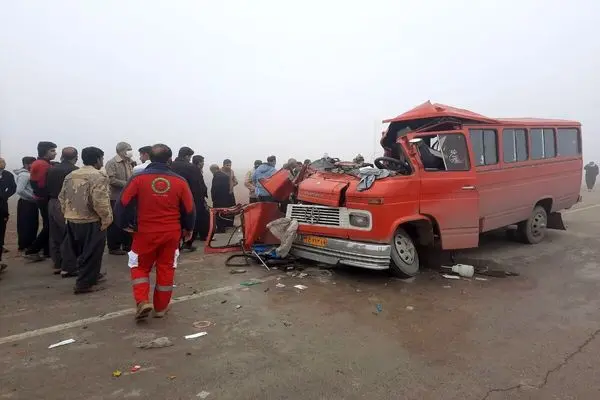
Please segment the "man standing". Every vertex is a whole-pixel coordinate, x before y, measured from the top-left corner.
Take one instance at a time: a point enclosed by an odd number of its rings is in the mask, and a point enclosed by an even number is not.
[[[264,188],[260,182],[261,179],[269,178],[277,172],[275,167],[276,163],[276,156],[269,156],[267,159],[267,163],[260,166],[254,172],[252,180],[256,188],[256,193],[259,201],[264,202],[273,202],[275,201],[269,193]]]
[[[25,253],[26,257],[34,261],[40,261],[49,256],[49,230],[48,207],[48,197],[46,187],[46,179],[47,173],[51,165],[51,161],[55,159],[56,155],[56,144],[46,141],[38,142],[37,151],[38,149],[38,159],[32,164],[30,174],[30,181],[42,219],[43,226],[37,237]],[[44,257],[39,254],[43,249]]]
[[[183,232],[184,240],[190,240],[194,229],[195,217],[193,196],[186,180],[169,169],[168,164],[172,157],[172,153],[169,147],[163,144],[157,144],[152,147],[151,163],[145,170],[134,176],[124,189],[115,209],[116,223],[122,228],[135,232],[128,264],[130,268],[133,287],[133,293],[137,307],[136,320],[145,319],[154,308],[154,316],[160,318],[166,314],[172,296],[174,275],[179,255],[179,243]],[[153,265],[156,265],[156,283],[153,299],[153,308],[149,301],[149,292],[150,288],[149,275]]]
[[[16,193],[16,185],[13,174],[5,170],[6,164],[4,159],[0,157],[0,271],[5,269],[6,265],[2,263],[2,256],[7,224],[9,217],[8,199]]]
[[[253,169],[247,172],[244,182],[245,187],[248,189],[249,193],[249,203],[254,203],[258,201],[256,193],[256,188],[252,180],[252,177],[256,169],[261,165],[262,165],[262,161],[260,160],[255,160]]]
[[[600,171],[598,166],[595,162],[591,161],[584,167],[585,173],[585,179],[588,192],[592,191],[595,185],[596,179]]]
[[[133,174],[132,160],[133,154],[131,146],[125,142],[119,142],[116,147],[117,155],[107,162],[105,167],[107,175],[109,179],[111,205],[114,209],[115,204],[119,197],[121,192]],[[107,238],[108,244],[109,254],[114,255],[125,255],[131,249],[131,236],[116,226],[116,224],[112,224],[108,230],[108,234]]]
[[[142,147],[138,150],[141,163],[141,164],[134,167],[133,170],[133,174],[135,174],[142,171],[151,163],[150,158],[150,154],[152,146],[146,146]]]
[[[50,255],[53,261],[55,274],[60,274],[64,277],[76,276],[76,260],[65,239],[66,235],[66,225],[65,221],[58,198],[60,194],[66,176],[73,171],[78,169],[75,165],[78,159],[78,153],[76,149],[72,147],[67,147],[62,150],[60,163],[52,166],[48,171],[46,180],[46,184],[49,200],[48,206]]]
[[[106,231],[113,220],[112,209],[110,203],[108,183],[108,177],[98,170],[102,169],[104,153],[101,149],[94,147],[87,147],[82,150],[83,167],[72,172],[66,176],[59,198],[62,212],[67,223],[66,234],[67,244],[77,259],[77,268],[78,274],[74,290],[75,294],[87,293],[102,289],[98,285],[105,277],[100,273],[106,238]]]
[[[211,187],[211,192],[212,204],[214,208],[230,208],[231,198],[229,191],[230,183],[230,179],[228,175],[221,171],[218,165],[212,164],[209,168],[213,175]],[[216,233],[224,233],[227,226],[229,226],[229,220],[218,214],[216,216]]]
[[[199,205],[203,203],[206,196],[207,189],[203,182],[202,171],[191,163],[192,156],[194,152],[190,147],[183,147],[179,150],[178,157],[171,163],[171,169],[186,180],[188,184],[194,199],[194,203]],[[184,245],[182,249],[189,251],[194,251],[197,249],[192,245],[195,238],[193,235]]]
[[[204,241],[207,239],[210,221],[210,218],[208,208],[206,201],[208,197],[208,190],[203,175],[204,157],[200,155],[194,155],[192,159],[192,164],[200,170],[200,182],[201,192],[200,199],[194,198],[196,211],[196,222],[194,236],[197,239]]]
[[[37,235],[39,224],[39,215],[38,208],[30,181],[30,172],[31,166],[36,159],[33,157],[23,157],[22,160],[23,167],[14,171],[16,178],[16,193],[19,197],[17,205],[17,223],[18,251],[20,255],[33,243]]]

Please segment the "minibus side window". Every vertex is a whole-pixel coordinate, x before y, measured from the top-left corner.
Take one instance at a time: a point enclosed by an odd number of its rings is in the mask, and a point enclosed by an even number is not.
[[[483,129],[474,129],[470,131],[470,136],[475,159],[476,166],[489,165],[498,164],[498,156],[496,130]]]
[[[469,159],[466,140],[464,135],[460,134],[442,134],[440,135],[419,137],[422,139],[417,145],[421,160],[426,171],[468,171],[470,167]]]
[[[575,156],[581,154],[581,148],[579,140],[579,133],[578,129],[574,128],[559,128],[557,134],[557,152],[559,156]]]
[[[554,135],[554,129],[546,128],[547,129],[535,128],[530,130],[531,144],[531,159],[537,160],[547,158],[552,158],[556,156],[555,142]]]
[[[503,162],[508,163],[526,161],[528,157],[527,137],[525,129],[504,129],[502,134],[503,144]]]

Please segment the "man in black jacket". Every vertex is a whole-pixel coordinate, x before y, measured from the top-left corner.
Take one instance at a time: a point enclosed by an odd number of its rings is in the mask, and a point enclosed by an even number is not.
[[[205,182],[203,174],[204,162],[204,157],[200,155],[194,155],[192,159],[192,164],[200,170],[200,181],[201,195],[199,199],[195,199],[196,215],[196,221],[194,237],[204,242],[207,238],[209,228],[210,218],[208,208],[206,201],[208,197],[208,189]]]
[[[55,274],[61,274],[62,277],[73,277],[77,276],[77,271],[75,255],[65,241],[66,227],[64,218],[58,198],[62,188],[65,177],[78,168],[75,165],[78,159],[78,153],[76,149],[72,147],[67,147],[62,150],[61,158],[61,162],[52,166],[48,171],[46,179],[46,187],[48,195],[49,239],[50,255],[54,265],[54,270]]]
[[[6,164],[4,159],[0,158],[0,272],[6,268],[6,265],[2,263],[2,256],[7,223],[9,218],[8,200],[16,191],[16,185],[14,177],[11,173],[5,170]]]
[[[171,169],[187,181],[193,196],[195,204],[202,204],[202,203],[206,197],[206,186],[202,184],[203,180],[201,170],[191,163],[191,159],[194,153],[192,149],[188,147],[181,147],[178,153],[178,157],[171,163]],[[195,238],[193,235],[191,240],[187,241],[181,249],[189,251],[194,251],[197,249],[192,245]]]

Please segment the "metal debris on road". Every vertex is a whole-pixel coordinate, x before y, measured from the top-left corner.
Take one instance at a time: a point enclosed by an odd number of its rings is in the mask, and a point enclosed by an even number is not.
[[[58,347],[70,344],[75,342],[75,340],[71,338],[71,339],[64,340],[60,342],[53,344],[48,347],[48,349],[52,349]]]
[[[488,281],[488,279],[486,278],[479,277],[475,277],[475,280],[478,281]]]
[[[308,276],[308,273],[300,273],[296,276],[299,278],[304,278]]]
[[[303,285],[296,285],[293,287],[300,290],[304,290],[308,288],[307,286]]]
[[[382,304],[378,304],[380,303],[376,304],[376,311],[377,313],[381,313],[382,311]]]
[[[163,348],[173,346],[173,344],[169,338],[167,337],[160,337],[155,339],[148,342],[140,343],[136,346],[139,348],[146,349],[159,348]]]
[[[243,307],[241,305],[237,305],[236,304],[235,309],[240,309]]]
[[[276,286],[278,288],[285,288],[286,286],[286,285],[281,283],[277,283]]]
[[[406,310],[409,311],[413,311],[414,309],[414,307],[409,305],[410,306],[406,306]]]
[[[247,272],[247,270],[245,269],[232,269],[228,272],[230,272],[230,274],[242,274]]]
[[[204,391],[203,391],[199,393],[195,396],[201,399],[206,399],[210,394],[210,392]]]
[[[460,280],[460,277],[456,275],[442,274],[443,277],[447,279]]]
[[[207,335],[207,332],[203,331],[205,332],[201,332],[184,336],[184,338],[188,340],[198,338]]]
[[[282,322],[285,327],[289,327],[293,324],[291,322],[287,321],[282,321]]]
[[[241,287],[242,286],[248,287],[256,285],[263,283],[259,281],[245,281],[240,283]]]
[[[116,370],[112,372],[112,376],[115,377],[119,377],[123,374],[122,373],[120,370]]]
[[[132,367],[130,371],[133,373],[134,373],[140,370],[141,368],[141,366],[139,365],[136,365],[132,366]]]
[[[197,321],[192,324],[195,328],[199,329],[203,329],[208,327],[212,325],[212,322],[210,321]]]

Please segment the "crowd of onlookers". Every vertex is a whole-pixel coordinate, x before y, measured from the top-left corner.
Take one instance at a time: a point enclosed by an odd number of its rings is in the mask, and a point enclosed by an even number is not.
[[[109,255],[125,255],[131,250],[132,233],[119,228],[112,220],[112,213],[122,191],[133,175],[141,172],[149,165],[152,146],[139,147],[139,162],[134,161],[134,153],[130,144],[123,142],[117,143],[115,155],[104,163],[104,151],[95,147],[88,147],[82,150],[83,167],[78,169],[79,151],[73,147],[64,147],[57,162],[57,144],[48,141],[38,142],[37,157],[28,156],[22,158],[22,167],[14,170],[14,175],[7,171],[5,161],[0,159],[0,251],[1,269],[7,268],[5,264],[1,263],[7,222],[9,217],[8,199],[16,194],[18,198],[16,218],[18,253],[32,262],[51,258],[55,274],[65,277],[73,277],[81,274],[82,257],[94,257],[89,254],[83,254],[86,240],[95,240],[86,232],[80,231],[83,224],[96,223],[103,234],[97,238],[101,243],[95,249],[108,247]],[[191,239],[182,244],[182,251],[195,251],[194,240],[207,240],[210,221],[208,200],[209,195],[203,172],[205,158],[188,147],[182,147],[174,160],[170,161],[170,169],[187,181],[195,203],[196,215],[195,230]],[[237,202],[233,190],[239,183],[232,169],[232,161],[226,158],[221,166],[214,164],[209,167],[212,174],[211,194],[212,206],[216,208],[225,208],[235,206]],[[244,177],[244,185],[248,191],[250,202],[274,200],[262,186],[259,180],[272,176],[276,171],[276,156],[269,156],[265,162],[256,159],[253,167]],[[222,232],[233,225],[233,221],[226,218],[218,218],[216,222],[216,232]],[[290,158],[284,166],[294,176],[304,164]],[[98,270],[97,275],[88,280],[87,287],[102,279]]]

